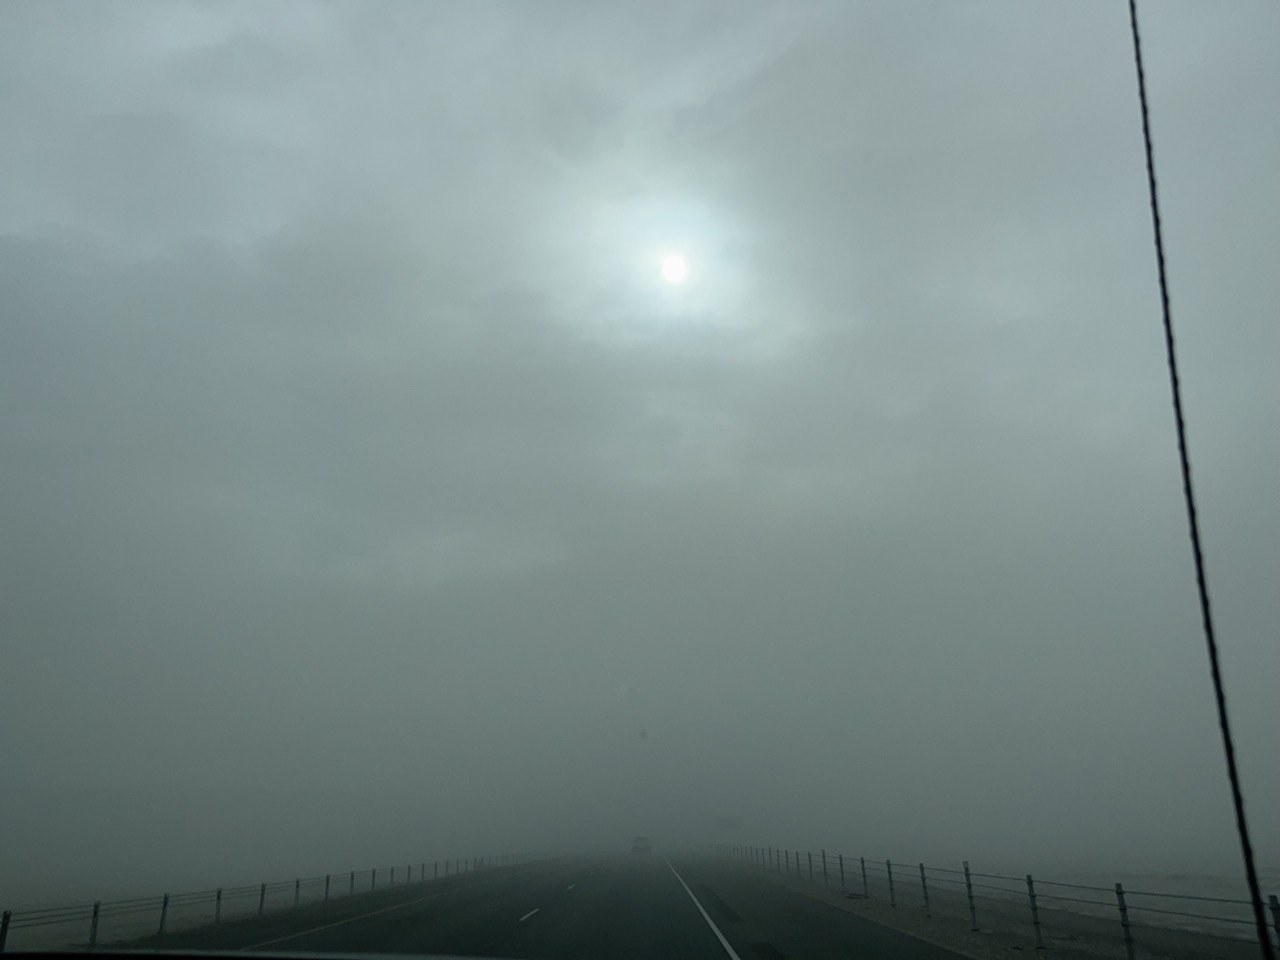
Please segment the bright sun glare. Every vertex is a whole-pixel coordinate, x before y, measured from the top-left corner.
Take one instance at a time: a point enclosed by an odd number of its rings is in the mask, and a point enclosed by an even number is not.
[[[661,269],[664,279],[673,284],[683,282],[687,273],[687,264],[683,257],[673,254],[665,257],[662,262]]]

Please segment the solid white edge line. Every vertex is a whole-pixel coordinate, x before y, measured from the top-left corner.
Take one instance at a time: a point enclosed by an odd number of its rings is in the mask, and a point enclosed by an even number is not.
[[[520,918],[518,922],[523,922],[539,912],[540,908],[535,908]]]
[[[694,903],[701,915],[717,938],[724,949],[732,960],[742,960],[729,943],[669,860],[666,860],[668,867]]]
[[[305,930],[296,932],[236,949],[237,952],[256,949],[307,935],[388,912],[434,899],[452,891],[440,891],[429,896],[397,904]]]
[[[422,903],[461,890],[471,889],[488,883],[497,877],[483,877],[468,884],[437,892],[424,897],[390,906],[305,930],[292,933],[248,946],[233,948],[227,952],[242,952],[286,941],[377,915],[404,907]]]

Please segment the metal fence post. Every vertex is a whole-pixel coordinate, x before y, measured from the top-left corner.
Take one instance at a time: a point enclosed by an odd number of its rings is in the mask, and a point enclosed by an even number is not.
[[[1036,948],[1038,950],[1044,949],[1040,919],[1039,919],[1037,903],[1032,875],[1028,874],[1025,879],[1026,883],[1031,914],[1035,934]]]
[[[1127,960],[1134,960],[1135,956],[1134,942],[1132,937],[1124,891],[1121,882],[1116,882],[1115,890],[1123,931]]]
[[[165,931],[167,916],[169,905],[170,896],[167,892],[163,897],[157,935],[162,935]]]
[[[390,867],[389,885],[394,887],[394,882],[395,866]]]
[[[260,892],[258,908],[258,915],[261,916],[264,912],[266,888],[266,883],[262,882],[260,886]]]
[[[1272,915],[1273,924],[1278,944],[1280,944],[1280,901],[1275,894],[1269,895],[1269,904]],[[0,936],[0,949],[2,949],[4,937]]]
[[[808,874],[808,878],[811,882],[813,879],[813,861],[811,852],[807,852]]]
[[[886,860],[889,894],[891,907],[896,907],[896,903],[895,888],[893,879],[891,861]]]
[[[324,896],[324,901],[328,902],[330,894],[330,884],[331,876],[327,873],[325,877]]]
[[[5,945],[11,920],[11,910],[5,910],[0,916],[0,953],[4,950]]]
[[[843,894],[846,890],[846,886],[844,864],[844,859],[842,854],[838,855],[840,882],[840,888]]]
[[[222,897],[223,891],[221,887],[216,889],[215,900],[215,911],[214,922],[218,924],[221,920]]]
[[[96,946],[101,906],[101,901],[95,901],[92,910],[91,923],[88,947],[92,948]]]
[[[864,857],[860,857],[861,874],[864,893],[864,898],[869,899],[869,887],[865,859]]]
[[[828,875],[826,851],[822,848],[821,855],[821,862],[824,887],[829,886]]]
[[[295,879],[294,902],[295,908],[300,904],[300,878]]]
[[[965,860],[963,866],[967,896],[971,925],[971,932],[978,932],[978,927],[976,917],[976,910],[971,878],[969,862]]]
[[[774,867],[774,860],[775,860],[773,848],[770,845],[766,847],[767,853],[767,859],[766,863],[768,868],[772,870]]]
[[[927,883],[925,866],[921,861],[919,868],[922,890],[923,905],[925,911],[926,917],[931,917],[930,904]]]
[[[790,871],[790,853],[789,849],[784,851],[784,858],[785,862],[784,873],[789,875]]]
[[[355,871],[351,871],[349,881],[349,893],[354,895],[355,879]]]
[[[370,890],[376,890],[376,868],[371,868],[371,885]]]

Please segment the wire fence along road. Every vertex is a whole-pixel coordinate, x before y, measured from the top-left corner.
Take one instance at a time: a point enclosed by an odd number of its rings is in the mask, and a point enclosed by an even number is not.
[[[438,860],[255,884],[127,899],[102,900],[91,903],[27,910],[5,910],[0,916],[0,949],[54,949],[74,946],[91,947],[244,918],[437,879],[487,868],[530,862],[537,857],[528,853]]]
[[[921,910],[926,917],[967,918],[971,932],[1000,932],[1020,934],[1033,939],[1037,950],[1066,941],[1111,942],[1133,960],[1139,950],[1163,950],[1185,945],[1193,936],[1207,955],[1238,956],[1240,947],[1259,949],[1250,900],[1126,888],[1119,881],[1110,887],[973,871],[965,860],[958,869],[849,856],[822,850],[815,852],[765,846],[716,844],[711,852],[793,878],[820,884],[847,897],[883,901],[892,906]],[[1280,901],[1274,893],[1268,897],[1271,942],[1280,945]],[[1222,947],[1213,953],[1207,952],[1215,941]]]

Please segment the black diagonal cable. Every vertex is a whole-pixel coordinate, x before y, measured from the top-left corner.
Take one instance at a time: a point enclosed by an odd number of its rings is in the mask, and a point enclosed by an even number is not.
[[[1207,585],[1186,437],[1186,431],[1170,307],[1164,249],[1154,166],[1148,104],[1137,14],[1136,0],[1128,0],[1145,150],[1146,168],[1156,256],[1164,333],[1184,494],[1203,626],[1235,813],[1259,943],[1265,960],[1276,960],[1267,925],[1245,810],[1223,683]]]

